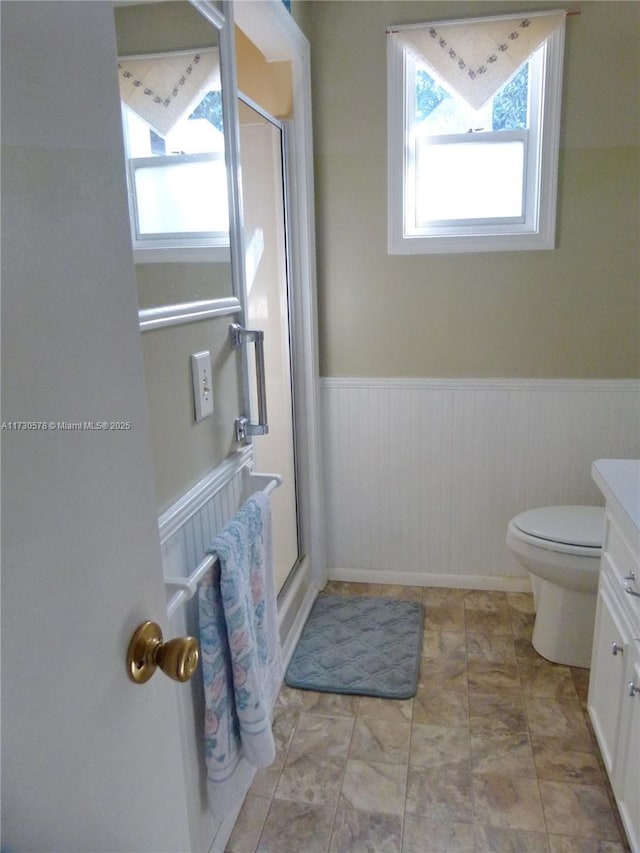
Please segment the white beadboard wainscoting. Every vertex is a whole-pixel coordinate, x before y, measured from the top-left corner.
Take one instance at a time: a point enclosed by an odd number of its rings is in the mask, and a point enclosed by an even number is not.
[[[213,539],[233,517],[257,486],[250,479],[255,462],[252,445],[232,454],[159,517],[159,530],[162,565],[165,578],[188,578],[206,557],[206,551]],[[201,675],[199,671],[190,682],[180,687],[177,694],[180,716],[185,782],[188,794],[190,830],[193,850],[220,853],[225,850],[242,803],[221,822],[214,820],[207,807],[204,776],[204,699]],[[311,581],[308,560],[303,560],[278,597],[278,620],[284,663],[288,664],[317,592]],[[167,588],[167,607],[170,636],[189,634],[198,637],[198,596],[177,603],[175,586],[169,584]]]
[[[523,591],[529,589],[528,576],[511,555],[504,541],[509,518],[528,508],[558,504],[602,504],[601,495],[589,476],[592,462],[598,458],[635,458],[640,456],[640,380],[419,379],[341,379],[321,379],[328,565],[330,579],[339,580]]]
[[[188,577],[205,557],[207,548],[214,537],[234,515],[246,498],[246,476],[253,463],[251,448],[245,448],[227,459],[159,517],[159,528],[162,564],[165,577]],[[240,806],[222,822],[215,820],[208,809],[205,792],[204,699],[201,674],[199,670],[188,684],[179,686],[177,696],[181,725],[180,735],[184,761],[183,768],[187,793],[192,848],[200,852],[212,849],[222,851],[232,831]],[[176,589],[167,586],[168,623],[171,636],[199,636],[197,595],[174,609],[171,605]]]

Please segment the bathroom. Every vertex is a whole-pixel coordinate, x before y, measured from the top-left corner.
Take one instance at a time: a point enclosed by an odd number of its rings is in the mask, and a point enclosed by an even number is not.
[[[395,24],[513,11],[507,2],[293,2],[290,14],[310,43],[311,75],[300,82],[306,121],[313,119],[313,191],[316,199],[299,240],[318,265],[306,273],[310,294],[304,323],[310,352],[297,352],[297,364],[312,377],[302,390],[307,430],[323,451],[306,472],[302,511],[314,565],[296,589],[289,588],[291,616],[324,581],[480,591],[516,596],[529,590],[529,579],[505,546],[506,523],[523,509],[557,503],[603,503],[589,472],[595,458],[638,458],[638,348],[637,7],[632,3],[569,3],[579,14],[567,18],[559,168],[556,248],[552,251],[400,256],[387,254],[386,29]],[[28,445],[5,433],[9,485],[19,482],[17,508],[7,522],[7,565],[20,563],[40,583],[21,586],[9,575],[8,591],[17,596],[5,641],[11,653],[31,620],[51,611],[67,614],[69,628],[49,644],[50,624],[38,635],[42,651],[26,684],[10,678],[13,700],[4,714],[24,750],[19,764],[8,762],[18,791],[29,791],[32,768],[46,756],[42,785],[48,794],[32,815],[36,828],[65,812],[65,795],[77,810],[96,815],[90,789],[99,762],[116,763],[116,721],[107,714],[101,751],[63,701],[50,708],[56,729],[80,733],[75,750],[45,742],[29,703],[38,702],[33,680],[71,692],[73,681],[92,683],[96,660],[84,657],[58,682],[53,678],[54,650],[71,654],[75,636],[94,632],[102,648],[112,648],[114,626],[122,645],[139,620],[161,616],[165,597],[158,581],[150,594],[140,570],[123,581],[126,619],[70,608],[82,586],[89,553],[100,602],[115,608],[110,577],[115,564],[129,563],[137,528],[146,530],[151,542],[138,548],[135,565],[160,565],[159,546],[151,541],[148,507],[158,516],[234,449],[227,425],[239,414],[236,399],[214,388],[217,435],[206,420],[198,431],[190,424],[192,402],[185,357],[204,348],[221,353],[233,375],[225,317],[211,320],[204,343],[197,329],[208,322],[143,333],[142,342],[132,336],[136,307],[132,265],[125,260],[128,230],[116,217],[105,225],[113,245],[123,247],[118,259],[91,236],[96,220],[70,222],[66,232],[50,207],[36,234],[55,227],[51,242],[34,240],[26,218],[11,234],[21,277],[41,275],[51,286],[25,305],[16,295],[14,328],[8,329],[6,419],[65,421],[98,418],[137,423],[133,450],[114,434],[99,443],[90,435],[49,434]],[[73,104],[64,101],[62,53],[54,49],[40,73],[47,95],[25,130],[37,141],[28,146],[2,122],[7,157],[34,157],[40,170],[50,149],[67,170],[57,189],[61,205],[74,202],[73,189],[99,176],[103,207],[120,210],[118,145],[104,142],[113,135],[113,116],[101,117],[91,93],[104,91],[90,73],[82,105],[96,123],[95,140],[77,120],[78,145],[67,144],[60,125],[74,123]],[[82,61],[104,67],[116,52],[106,15],[88,32],[82,3],[76,15],[61,14],[60,31],[49,21],[51,46],[87,45]],[[150,714],[149,733],[176,721],[178,711],[153,707],[174,694],[154,679],[148,693],[127,695],[127,716]],[[125,479],[100,493],[104,466],[137,465],[146,464],[139,485]],[[157,788],[159,768],[183,760],[175,739],[167,738],[155,763],[144,759]],[[76,265],[33,266],[53,245],[75,245]],[[99,282],[129,282],[131,293],[117,301]],[[251,3],[240,3],[236,19],[252,33]],[[120,678],[116,655],[102,674],[106,687]],[[53,584],[42,566],[41,553],[49,553],[59,584]],[[188,447],[171,433],[174,428],[190,429],[195,442]],[[123,795],[116,794],[110,816],[127,813]],[[136,509],[123,500],[120,516],[113,505],[125,486]],[[78,527],[85,531],[71,548],[63,534]],[[116,550],[104,530],[126,530]],[[149,814],[146,795],[133,800],[138,815]],[[54,782],[56,765],[65,768],[58,793]],[[311,315],[317,278],[317,332]],[[138,733],[150,753],[155,738]],[[32,518],[49,519],[34,531]],[[221,388],[236,383],[224,373]],[[28,726],[18,729],[18,708]],[[152,467],[157,489],[148,489]],[[6,105],[16,116],[19,101]]]

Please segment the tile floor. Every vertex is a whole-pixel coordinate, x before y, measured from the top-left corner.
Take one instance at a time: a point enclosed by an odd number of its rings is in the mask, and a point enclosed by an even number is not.
[[[621,853],[629,850],[611,794],[585,708],[589,671],[552,664],[540,657],[530,645],[533,616],[532,596],[524,594],[339,583],[331,582],[323,592],[390,596],[422,600],[425,607],[425,625],[419,686],[413,700],[390,700],[282,689],[273,720],[278,753],[273,766],[258,771],[226,850],[230,853],[442,853],[446,851],[505,851],[560,853]]]

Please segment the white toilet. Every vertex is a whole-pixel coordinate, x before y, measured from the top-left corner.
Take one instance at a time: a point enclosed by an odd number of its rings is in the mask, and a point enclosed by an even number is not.
[[[530,573],[536,614],[532,643],[538,653],[556,663],[586,668],[590,668],[601,551],[604,532],[604,508],[591,506],[551,506],[524,511],[509,522],[506,540],[515,557]]]

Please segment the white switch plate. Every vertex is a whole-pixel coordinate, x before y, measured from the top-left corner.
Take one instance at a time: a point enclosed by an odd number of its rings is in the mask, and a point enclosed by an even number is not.
[[[192,373],[194,393],[195,411],[195,417],[196,421],[200,421],[209,416],[213,413],[212,377],[211,360],[211,356],[209,351],[202,351],[191,356]]]

